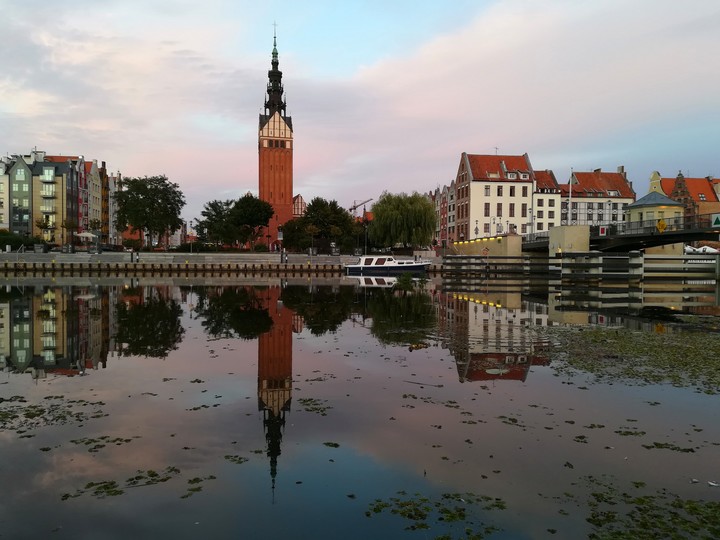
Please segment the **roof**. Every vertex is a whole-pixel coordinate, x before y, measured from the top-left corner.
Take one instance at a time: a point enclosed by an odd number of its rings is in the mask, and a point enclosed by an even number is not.
[[[589,172],[573,172],[571,178],[573,195],[584,196],[596,196],[622,198],[630,198],[635,199],[635,193],[623,172],[606,172],[599,169]],[[611,192],[617,192],[617,194],[610,195]]]
[[[663,206],[671,206],[684,207],[682,203],[675,201],[664,195],[657,192],[651,192],[633,203],[629,204],[628,208],[650,207]]]
[[[262,114],[259,115],[259,130],[262,130],[264,126],[268,123],[274,114],[274,113],[270,115]],[[291,131],[293,130],[292,121],[292,116],[286,116],[281,114],[282,119],[283,119]]]
[[[718,202],[718,196],[713,187],[713,182],[711,178],[689,178],[685,177],[684,182],[690,195],[695,202]],[[675,188],[679,187],[676,181]]]
[[[521,156],[503,155],[486,155],[466,154],[472,176],[472,180],[508,180],[507,172],[526,173],[531,176],[527,181],[531,180],[533,176],[533,171],[528,158],[527,154]],[[517,180],[521,180],[518,176]]]
[[[537,170],[534,171],[536,182],[536,189],[558,189],[558,184],[554,174],[552,170]]]
[[[666,195],[670,195],[673,191],[676,183],[676,178],[660,178],[660,186],[662,190]]]
[[[80,159],[80,157],[78,156],[51,156],[47,155],[46,157],[45,155],[45,161],[48,162],[53,162],[64,163],[70,161],[75,161]]]

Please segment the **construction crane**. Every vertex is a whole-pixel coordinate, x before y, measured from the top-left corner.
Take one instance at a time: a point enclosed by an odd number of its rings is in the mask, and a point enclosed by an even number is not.
[[[355,200],[353,206],[349,207],[349,211],[355,218],[355,212],[358,208],[371,201],[375,199],[371,198],[366,200],[359,203],[358,204]]]

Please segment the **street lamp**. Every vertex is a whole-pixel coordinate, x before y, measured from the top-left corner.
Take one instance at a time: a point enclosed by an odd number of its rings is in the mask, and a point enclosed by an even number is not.
[[[476,219],[475,222],[475,228],[474,230],[476,239],[479,235],[479,228],[478,226],[479,220]]]
[[[492,226],[491,232],[493,235],[496,234],[497,231],[496,226],[496,218],[494,217],[491,218]]]

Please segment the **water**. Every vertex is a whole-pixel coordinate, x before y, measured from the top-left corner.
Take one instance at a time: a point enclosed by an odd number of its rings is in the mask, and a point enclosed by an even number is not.
[[[714,519],[700,527],[712,538],[717,522],[720,428],[716,420],[719,335],[712,318],[698,334],[688,324],[590,312],[571,318],[600,325],[560,326],[546,305],[519,295],[475,295],[334,286],[292,286],[277,281],[257,286],[210,287],[142,286],[10,288],[0,300],[5,366],[0,383],[0,478],[6,494],[0,507],[0,537],[7,538],[339,538],[574,538],[632,528],[642,521],[632,506],[645,508],[662,534],[672,501],[696,500]],[[617,371],[635,361],[608,357],[601,367],[572,364],[573,356],[604,355],[609,346],[632,348],[634,336],[652,350],[677,337],[677,347],[697,337],[706,353],[702,371],[668,382],[642,380]],[[594,331],[605,332],[600,340],[574,347]],[[646,497],[628,505],[623,493]],[[612,362],[614,376],[598,372]]]

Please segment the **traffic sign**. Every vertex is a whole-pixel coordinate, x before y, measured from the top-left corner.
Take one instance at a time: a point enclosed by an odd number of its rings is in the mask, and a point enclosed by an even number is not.
[[[667,226],[667,225],[664,219],[659,219],[656,226],[657,230],[661,233],[662,233],[666,230]]]
[[[711,223],[713,228],[714,227],[720,227],[720,214],[712,214]]]

